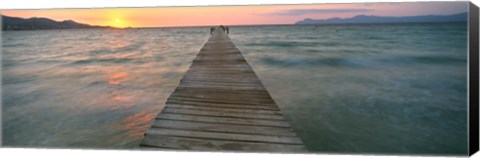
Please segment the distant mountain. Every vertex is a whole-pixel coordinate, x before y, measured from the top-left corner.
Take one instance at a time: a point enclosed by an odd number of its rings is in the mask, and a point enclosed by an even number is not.
[[[351,18],[334,18],[318,20],[307,18],[301,21],[296,22],[295,24],[336,24],[359,23],[401,23],[424,22],[460,22],[467,21],[468,17],[468,12],[456,14],[450,15],[436,15],[414,16],[394,17],[378,16],[374,16],[358,15]]]
[[[11,17],[2,15],[1,17],[2,25],[2,30],[30,30],[51,29],[68,29],[89,28],[109,28],[111,27],[99,26],[94,26],[86,24],[78,23],[74,21],[70,20],[60,21],[56,21],[46,18],[31,18],[27,19],[15,17]]]

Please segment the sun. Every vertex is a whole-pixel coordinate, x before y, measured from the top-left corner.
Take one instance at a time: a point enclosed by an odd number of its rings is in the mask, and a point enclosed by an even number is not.
[[[109,22],[109,25],[113,27],[122,28],[124,28],[128,26],[126,22],[125,21],[125,20],[118,18],[114,18],[113,20]]]

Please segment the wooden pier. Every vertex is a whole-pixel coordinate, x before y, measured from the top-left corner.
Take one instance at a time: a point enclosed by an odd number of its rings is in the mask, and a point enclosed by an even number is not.
[[[139,148],[151,149],[211,151],[245,151],[268,152],[307,152],[303,143],[293,131],[289,124],[282,115],[280,110],[260,81],[241,53],[230,40],[222,28],[217,28],[199,53],[176,89],[167,100],[165,108],[155,119],[154,124],[146,131],[144,139],[141,143]]]

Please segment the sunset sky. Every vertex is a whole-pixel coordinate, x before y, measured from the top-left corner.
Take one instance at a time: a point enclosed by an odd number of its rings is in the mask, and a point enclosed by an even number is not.
[[[85,9],[69,9],[15,10],[1,10],[2,15],[26,18],[35,17],[45,17],[59,21],[66,20],[73,20],[77,22],[95,25],[107,25],[117,27],[157,27],[180,26],[200,26],[223,25],[245,25],[268,24],[291,24],[306,18],[319,19],[323,19],[336,17],[345,18],[357,15],[398,16],[433,15],[443,15],[454,14],[468,11],[468,2],[407,2],[403,3],[365,3],[331,4],[299,5],[273,5],[251,6],[222,6],[200,7],[166,7],[144,8],[127,8]]]

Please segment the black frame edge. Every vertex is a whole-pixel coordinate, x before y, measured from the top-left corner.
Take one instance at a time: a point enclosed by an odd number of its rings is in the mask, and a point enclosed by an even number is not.
[[[469,139],[469,155],[471,156],[479,150],[479,9],[476,5],[469,1],[469,16],[468,22],[469,26]]]

